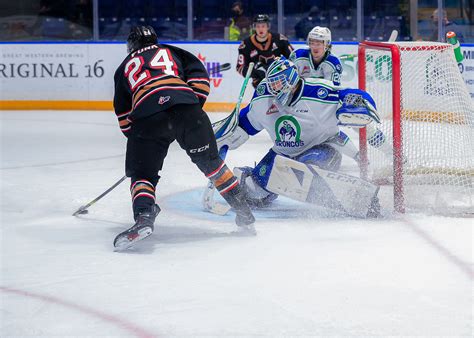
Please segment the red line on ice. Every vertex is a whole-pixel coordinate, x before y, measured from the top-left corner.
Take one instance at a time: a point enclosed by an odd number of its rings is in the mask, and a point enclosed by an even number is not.
[[[427,233],[422,230],[417,226],[413,223],[407,220],[404,220],[404,223],[410,227],[415,233],[427,243],[435,249],[449,261],[458,267],[463,272],[467,275],[470,280],[474,280],[474,271],[470,264],[465,262],[459,258],[453,253],[448,249],[439,243],[432,237]]]
[[[53,297],[7,287],[0,286],[0,290],[4,292],[19,295],[26,297],[38,299],[47,302],[69,308],[86,314],[95,317],[99,318],[105,321],[113,324],[124,329],[135,336],[141,338],[152,338],[156,337],[156,336],[137,326],[112,315],[107,314],[91,308],[63,300]]]

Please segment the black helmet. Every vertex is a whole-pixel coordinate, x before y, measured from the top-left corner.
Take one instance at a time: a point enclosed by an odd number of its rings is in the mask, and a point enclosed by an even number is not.
[[[261,23],[265,23],[270,24],[270,20],[268,15],[264,14],[259,14],[255,16],[253,20],[253,24]]]
[[[131,28],[130,32],[127,39],[127,49],[128,53],[130,53],[147,46],[153,45],[157,43],[157,34],[151,26],[136,26]]]

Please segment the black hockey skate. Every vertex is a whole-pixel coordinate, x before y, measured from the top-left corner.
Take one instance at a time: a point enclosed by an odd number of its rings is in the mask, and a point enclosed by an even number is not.
[[[239,228],[240,230],[250,234],[256,235],[256,231],[254,225],[255,219],[249,206],[246,202],[245,197],[242,191],[236,196],[238,201],[235,206],[234,210],[236,213],[235,223]]]
[[[136,217],[136,223],[129,229],[123,232],[116,236],[114,243],[115,251],[122,251],[127,249],[134,245],[137,242],[151,235],[154,229],[154,222],[156,217],[160,211],[160,208],[156,204],[152,206],[151,210],[144,211],[139,213]]]
[[[256,234],[254,226],[255,219],[249,206],[246,200],[244,190],[243,192],[242,188],[240,184],[233,189],[221,195],[232,208],[236,214],[235,222],[239,229],[248,232],[252,234]]]
[[[255,224],[255,219],[253,215],[250,210],[251,209],[246,210],[236,211],[236,217],[235,221],[237,226],[244,227]]]
[[[247,212],[247,210],[235,210],[236,214],[235,222],[238,227],[240,231],[246,234],[256,235],[257,233],[255,227],[254,228],[255,219],[252,213],[251,212],[249,208]]]

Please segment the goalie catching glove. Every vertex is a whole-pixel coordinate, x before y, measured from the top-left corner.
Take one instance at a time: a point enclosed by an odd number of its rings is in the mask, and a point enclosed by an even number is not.
[[[351,89],[344,90],[341,90],[339,94],[342,105],[336,112],[336,116],[339,121],[338,125],[358,128],[362,128],[374,121],[380,124],[380,119],[376,110],[375,102],[369,94],[361,90]]]

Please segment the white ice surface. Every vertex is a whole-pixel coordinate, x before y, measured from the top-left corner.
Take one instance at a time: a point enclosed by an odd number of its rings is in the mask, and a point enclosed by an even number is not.
[[[90,207],[90,213],[77,218],[70,216],[78,207],[90,201],[123,176],[125,138],[120,134],[113,112],[17,112],[0,112],[1,134],[1,201],[0,337],[65,337],[140,337],[211,336],[215,337],[288,336],[473,336],[473,219],[416,214],[367,221],[333,216],[285,199],[278,200],[274,209],[257,212],[257,237],[238,236],[231,216],[220,217],[201,211],[199,197],[206,180],[176,143],[171,146],[157,190],[157,200],[163,209],[157,219],[155,234],[124,254],[113,252],[112,241],[116,234],[128,228],[132,221],[128,183],[124,183],[99,202]],[[270,144],[263,133],[228,155],[229,166],[251,165],[265,154]],[[221,118],[223,114],[211,114],[212,119]]]

